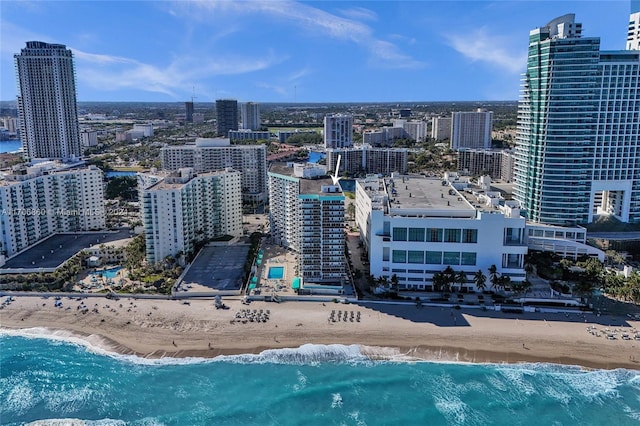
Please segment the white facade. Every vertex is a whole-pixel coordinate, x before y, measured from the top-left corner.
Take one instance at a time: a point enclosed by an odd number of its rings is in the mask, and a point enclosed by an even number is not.
[[[451,149],[455,150],[464,148],[487,149],[491,147],[491,139],[493,116],[493,112],[479,109],[475,112],[453,112],[451,124]]]
[[[269,172],[270,210],[270,232],[274,241],[297,252],[299,273],[305,284],[341,285],[344,279],[345,269],[344,244],[344,197],[338,185],[334,185],[331,179],[325,178],[303,179],[292,176],[296,167],[291,165],[273,164]]]
[[[132,131],[143,135],[140,137],[152,137],[154,134],[153,124],[134,124]]]
[[[447,180],[428,178],[421,176],[405,176],[381,179],[372,176],[356,181],[356,222],[359,228],[362,241],[369,257],[371,275],[375,277],[383,276],[390,280],[395,274],[401,289],[433,289],[432,275],[450,266],[457,272],[464,271],[468,279],[461,290],[477,290],[472,280],[474,273],[480,270],[488,277],[490,266],[495,265],[499,274],[509,276],[514,283],[525,280],[524,259],[527,249],[525,242],[525,220],[519,216],[519,209],[503,207],[497,202],[497,194],[489,194],[453,179]]]
[[[324,116],[324,133],[323,133],[325,148],[344,148],[353,146],[352,134],[353,116],[348,114],[332,114]]]
[[[77,112],[73,57],[72,52],[63,45],[34,41],[30,41],[20,54],[14,55],[18,77],[18,112],[20,123],[20,133],[25,159],[60,159],[64,161],[74,161],[81,157],[82,151],[81,147]]]
[[[259,131],[247,129],[242,129],[240,130],[230,130],[228,136],[231,141],[242,140],[249,140],[253,141],[264,140],[269,140],[271,135],[269,131]]]
[[[628,50],[640,50],[640,11],[636,11],[630,14],[628,32],[626,48]]]
[[[230,145],[229,139],[221,138],[208,139],[198,138],[195,145],[169,146],[163,147],[161,153],[163,170],[176,170],[186,167],[193,168],[198,173],[220,170],[230,167],[242,173],[242,179],[243,201],[247,203],[263,203],[267,201],[268,194],[267,179],[266,145]]]
[[[98,143],[97,135],[97,131],[93,130],[82,130],[80,134],[81,136],[81,142],[83,147],[92,147],[97,145]]]
[[[103,179],[103,172],[96,167],[60,169],[50,162],[26,169],[23,174],[6,174],[0,176],[0,256],[9,257],[27,248],[56,233],[99,230],[104,228],[106,218],[104,202]]]
[[[373,147],[366,145],[357,148],[331,149],[326,149],[326,162],[327,170],[333,172],[336,168],[339,154],[341,157],[339,174],[345,172],[353,175],[367,173],[380,173],[386,175],[396,172],[403,174],[408,172],[408,150],[404,148],[387,148]]]
[[[450,117],[434,117],[432,120],[432,128],[431,137],[434,139],[439,141],[451,138],[451,125],[452,121]]]
[[[225,235],[242,236],[241,174],[231,169],[222,171],[193,175],[191,169],[182,169],[173,176],[167,177],[143,191],[143,221],[146,245],[146,260],[151,263],[160,262],[168,256],[176,256],[180,254],[194,254],[196,243],[203,243],[211,239]]]
[[[252,130],[260,130],[260,117],[259,104],[251,102],[240,103],[241,117],[241,129]]]

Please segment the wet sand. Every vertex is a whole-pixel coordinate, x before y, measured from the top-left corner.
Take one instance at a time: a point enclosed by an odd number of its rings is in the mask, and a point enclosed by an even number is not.
[[[55,307],[55,299],[20,296],[0,312],[0,327],[13,329],[44,327],[47,333],[66,330],[110,351],[152,358],[165,357],[212,357],[223,354],[258,353],[266,349],[295,348],[305,344],[357,344],[365,354],[373,358],[409,358],[438,361],[479,362],[545,362],[603,369],[623,368],[640,369],[640,341],[632,339],[636,331],[640,329],[640,322],[621,318],[597,317],[591,314],[512,314],[490,313],[477,310],[456,310],[447,308],[373,304],[362,305],[313,302],[287,302],[281,303],[253,302],[247,306],[236,300],[225,300],[228,310],[216,309],[212,300],[191,300],[188,305],[180,301],[121,298],[117,301],[100,298],[88,298],[80,301],[61,298],[62,307]],[[236,318],[236,313],[245,314],[247,309],[269,315],[265,322],[252,322],[245,318]],[[615,340],[606,339],[606,334],[615,334]],[[632,340],[622,340],[622,334],[628,334]]]

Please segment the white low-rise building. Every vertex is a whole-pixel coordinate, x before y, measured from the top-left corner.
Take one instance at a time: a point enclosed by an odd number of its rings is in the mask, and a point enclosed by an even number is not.
[[[371,176],[356,181],[356,221],[363,244],[368,254],[371,275],[376,278],[385,276],[390,282],[395,274],[400,289],[433,290],[433,275],[449,266],[457,272],[462,271],[467,275],[467,282],[461,285],[463,291],[477,290],[473,281],[474,274],[480,270],[487,278],[487,288],[490,287],[489,270],[494,264],[499,275],[510,277],[513,282],[525,281],[524,257],[528,250],[525,241],[525,222],[516,206],[499,198],[498,193],[489,193],[460,180],[454,175],[449,175],[442,179],[413,176],[394,176],[385,178]]]

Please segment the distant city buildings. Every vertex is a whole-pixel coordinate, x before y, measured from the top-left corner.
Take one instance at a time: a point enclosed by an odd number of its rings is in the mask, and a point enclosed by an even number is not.
[[[324,130],[323,135],[325,148],[347,148],[353,146],[353,141],[352,137],[353,131],[353,116],[349,114],[331,114],[324,117]]]
[[[85,130],[81,130],[80,134],[81,138],[81,143],[83,147],[92,147],[97,146],[98,142],[97,135],[98,132],[94,130],[84,129]]]
[[[313,130],[304,130],[296,129],[294,130],[283,130],[277,131],[276,135],[279,142],[281,143],[285,143],[289,137],[300,134],[316,134],[317,132]]]
[[[193,120],[194,108],[194,103],[192,102],[185,102],[185,121],[189,123],[195,121]]]
[[[241,129],[250,130],[259,130],[261,126],[260,121],[260,115],[259,104],[251,102],[240,103],[241,113],[241,120],[242,124]]]
[[[161,150],[162,169],[167,170],[178,170],[186,167],[191,168],[197,173],[201,173],[232,168],[241,173],[242,187],[242,201],[247,204],[261,204],[266,203],[268,195],[266,149],[266,145],[231,145],[229,139],[223,138],[208,139],[199,137],[194,145],[165,146]]]
[[[19,54],[14,55],[17,70],[18,90],[18,111],[20,123],[20,133],[25,158],[29,160],[38,159],[58,159],[72,162],[81,157],[82,152],[77,110],[73,55],[70,49],[61,44],[53,44],[37,41],[29,41]]]
[[[493,112],[480,109],[474,112],[453,112],[451,122],[451,150],[457,150],[462,148],[481,149],[486,149],[491,148],[491,139],[493,116]]]
[[[479,149],[461,149],[457,151],[457,171],[462,175],[470,175],[474,176],[489,175],[495,180],[499,179],[508,183],[513,180],[514,157],[514,153],[509,150]]]
[[[146,260],[151,264],[163,261],[167,256],[194,255],[197,246],[217,237],[226,235],[235,236],[242,235],[241,173],[231,169],[195,175],[191,169],[182,169],[162,179],[143,190],[142,208],[146,247]]]
[[[292,164],[274,163],[269,170],[270,218],[270,233],[275,242],[298,253],[298,273],[303,279],[305,285],[314,284],[340,286],[344,283],[346,269],[344,250],[345,239],[344,234],[344,197],[339,186],[325,176],[324,167],[314,164]]]
[[[103,229],[106,225],[103,184],[103,172],[95,166],[83,167],[78,165],[74,167],[50,161],[21,168],[12,172],[0,174],[0,264],[4,264],[4,260],[56,233],[98,230]]]
[[[595,215],[602,214],[614,216],[624,222],[640,222],[640,50],[600,51],[600,39],[596,37],[582,38],[582,25],[576,22],[573,13],[554,19],[546,25],[530,32],[528,66],[522,81],[523,89],[519,105],[516,153],[514,198],[520,202],[527,219],[533,222],[550,225],[571,226],[593,222]]]
[[[394,119],[392,127],[384,127],[378,130],[370,131],[365,131],[363,134],[363,143],[374,146],[390,146],[395,140],[402,139],[412,139],[419,142],[424,141],[426,136],[426,123],[421,121],[409,121],[398,119]]]
[[[238,104],[237,100],[221,99],[223,100],[216,100],[217,133],[217,135],[227,138],[230,130],[238,130]]]
[[[241,129],[239,130],[230,130],[228,137],[231,142],[238,141],[248,141],[269,140],[271,136],[270,131],[264,131],[245,129]]]
[[[432,120],[432,126],[431,137],[437,141],[447,140],[451,138],[451,133],[452,119],[449,117],[434,117]]]
[[[338,170],[339,174],[346,173],[353,175],[357,175],[369,173],[377,173],[385,175],[389,175],[394,172],[401,173],[407,173],[408,169],[408,150],[404,148],[382,148],[363,145],[362,147],[337,149],[326,149],[326,162],[327,170],[333,173],[337,167],[338,156],[341,156],[340,166]]]

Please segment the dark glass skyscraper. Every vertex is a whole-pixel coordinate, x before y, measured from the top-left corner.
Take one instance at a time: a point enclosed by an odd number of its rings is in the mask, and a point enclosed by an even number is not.
[[[217,135],[225,137],[229,137],[228,130],[238,130],[238,105],[237,100],[232,100],[224,99],[222,100],[216,100],[217,131]]]

